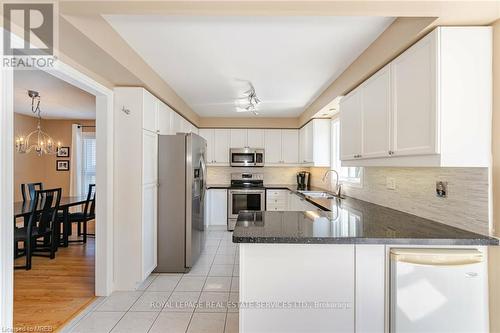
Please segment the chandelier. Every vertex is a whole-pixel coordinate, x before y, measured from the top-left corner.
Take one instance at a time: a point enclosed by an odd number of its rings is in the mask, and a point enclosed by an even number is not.
[[[255,115],[260,115],[257,111],[257,107],[261,102],[261,101],[257,96],[255,89],[252,83],[249,82],[250,88],[249,90],[244,93],[244,97],[242,97],[238,99],[239,103],[237,104],[239,104],[236,109],[236,112],[251,112]]]
[[[31,109],[32,113],[37,115],[38,118],[37,129],[28,134],[26,137],[21,136],[16,139],[15,146],[17,153],[29,153],[33,151],[39,156],[46,154],[56,154],[61,145],[59,141],[56,146],[53,139],[46,132],[42,131],[41,126],[40,94],[36,91],[28,90],[28,94],[31,99]]]

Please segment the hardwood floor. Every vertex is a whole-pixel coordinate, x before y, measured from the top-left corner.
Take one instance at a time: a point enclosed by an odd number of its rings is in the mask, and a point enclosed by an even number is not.
[[[59,248],[55,259],[51,260],[44,257],[33,257],[32,269],[28,271],[24,270],[15,270],[14,275],[14,325],[19,331],[42,332],[56,331],[83,309],[94,299],[95,272],[95,243],[93,237],[88,237],[87,244],[72,243],[68,248]],[[24,265],[24,257],[15,260],[16,265]],[[93,232],[93,221],[89,225],[89,233]],[[73,235],[77,234],[75,228]]]

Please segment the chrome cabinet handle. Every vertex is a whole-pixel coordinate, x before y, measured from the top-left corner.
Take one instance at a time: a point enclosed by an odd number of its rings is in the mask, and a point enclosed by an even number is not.
[[[389,149],[388,154],[392,156],[393,154],[394,156],[394,151],[390,150]]]

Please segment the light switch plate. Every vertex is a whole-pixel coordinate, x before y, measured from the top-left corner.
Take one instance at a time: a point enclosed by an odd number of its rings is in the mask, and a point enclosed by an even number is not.
[[[395,178],[391,177],[387,177],[386,180],[386,188],[391,190],[395,190],[396,188],[396,182]]]

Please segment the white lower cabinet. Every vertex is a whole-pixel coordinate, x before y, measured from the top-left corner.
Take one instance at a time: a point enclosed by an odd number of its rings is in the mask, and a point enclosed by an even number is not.
[[[385,309],[386,283],[385,279],[386,265],[386,249],[385,245],[356,245],[355,258],[355,270],[356,274],[355,281],[355,305],[356,309],[355,314],[355,325],[357,333],[379,332],[385,332]]]
[[[208,225],[227,225],[227,189],[209,189],[206,196],[205,201],[206,210],[205,208],[206,223]]]
[[[275,189],[267,189],[266,192],[266,211],[287,211],[289,207],[288,204],[288,196],[289,190]]]

